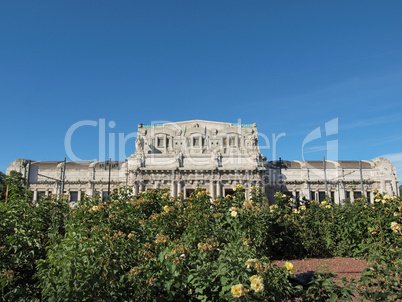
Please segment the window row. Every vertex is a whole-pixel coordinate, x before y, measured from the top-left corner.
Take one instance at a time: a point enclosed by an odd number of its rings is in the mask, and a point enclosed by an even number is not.
[[[238,137],[234,136],[226,136],[228,137],[224,137],[219,140],[211,140],[210,143],[212,145],[221,145],[224,147],[236,147],[240,144],[239,143]],[[204,136],[199,135],[197,136],[187,137],[186,140],[186,146],[189,147],[199,148],[207,146],[206,145],[208,140],[206,140]],[[171,140],[170,138],[164,137],[157,137],[155,140],[155,144],[157,148],[169,148]]]

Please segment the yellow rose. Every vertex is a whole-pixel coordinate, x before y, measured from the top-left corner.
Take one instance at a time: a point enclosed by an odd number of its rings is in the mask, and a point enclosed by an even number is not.
[[[392,222],[391,224],[391,228],[396,234],[397,232],[402,230],[402,225],[400,225],[400,224],[396,222]]]
[[[245,264],[248,267],[246,268],[250,268],[250,266],[254,266],[256,264],[258,265],[260,263],[258,259],[251,259],[247,260]],[[250,279],[250,282],[251,280],[252,282],[251,278],[253,278],[254,277],[253,275]],[[257,276],[255,275],[256,278]]]
[[[250,277],[250,282],[253,282],[257,277],[258,279],[258,275],[254,275]],[[246,261],[246,263],[247,263],[247,262]]]
[[[243,284],[238,284],[231,287],[231,292],[233,297],[238,298],[244,295],[245,293],[244,287]]]
[[[262,279],[257,276],[257,277],[252,280],[251,285],[251,290],[252,288],[255,292],[259,292],[263,291],[264,287],[264,283],[263,285]]]
[[[285,265],[284,265],[289,272],[292,273],[293,273],[293,270],[294,268],[293,264],[289,262],[285,262]]]

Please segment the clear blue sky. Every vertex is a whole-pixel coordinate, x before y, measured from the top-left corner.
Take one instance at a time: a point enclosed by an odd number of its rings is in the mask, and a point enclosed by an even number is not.
[[[385,155],[393,161],[402,176],[402,1],[192,1],[0,1],[0,68],[1,132],[0,171],[4,171],[15,158],[39,160],[62,160],[66,155],[64,140],[69,127],[80,121],[97,121],[97,127],[87,126],[77,129],[72,137],[72,149],[77,157],[84,159],[98,158],[100,118],[106,121],[106,145],[109,146],[109,135],[115,135],[116,143],[112,145],[116,155],[106,152],[105,156],[123,160],[118,154],[130,155],[134,150],[134,139],[128,140],[120,150],[117,141],[119,132],[126,136],[136,132],[138,123],[150,124],[156,121],[178,121],[197,119],[230,122],[257,123],[258,131],[270,140],[270,146],[262,152],[270,159],[281,157],[288,160],[314,159],[321,160],[328,140],[337,140],[339,160],[368,160]],[[303,140],[318,126],[322,130],[321,137],[307,143],[302,153]],[[338,118],[338,128],[330,137],[325,135],[325,123]],[[281,134],[274,153],[272,137]]]

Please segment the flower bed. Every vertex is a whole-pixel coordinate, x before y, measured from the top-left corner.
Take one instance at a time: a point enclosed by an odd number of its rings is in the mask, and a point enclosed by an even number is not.
[[[377,193],[374,205],[358,199],[354,204],[342,205],[331,204],[329,200],[321,203],[313,202],[295,206],[290,198],[280,193],[276,193],[276,204],[270,206],[258,187],[252,188],[251,200],[245,200],[244,188],[237,186],[232,197],[212,199],[207,192],[198,189],[187,199],[170,197],[168,189],[147,191],[135,197],[131,187],[123,187],[115,190],[109,199],[104,202],[96,198],[85,198],[80,205],[72,209],[64,198],[46,197],[34,205],[20,197],[0,204],[0,277],[1,293],[4,300],[87,301],[201,301],[232,300],[283,301],[297,298],[306,301],[329,301],[350,300],[354,292],[368,299],[392,299],[401,297],[399,285],[401,258],[401,200]],[[294,260],[306,257],[330,257],[334,256],[363,257],[369,261],[369,267],[357,281],[342,280],[335,284],[330,274],[315,274],[308,284],[297,284],[295,273],[300,269]],[[291,259],[279,266],[273,265],[274,259]]]

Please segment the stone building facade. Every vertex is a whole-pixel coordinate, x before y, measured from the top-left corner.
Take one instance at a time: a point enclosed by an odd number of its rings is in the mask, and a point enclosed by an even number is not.
[[[187,197],[197,186],[210,192],[211,196],[223,196],[231,193],[236,184],[241,184],[246,190],[247,199],[252,186],[261,186],[269,199],[273,203],[273,194],[280,189],[296,199],[322,200],[328,194],[338,203],[346,199],[352,200],[357,197],[365,196],[372,201],[374,188],[393,196],[398,194],[399,182],[394,165],[386,159],[380,158],[369,161],[285,161],[280,165],[276,162],[268,162],[259,150],[257,124],[238,124],[197,120],[149,125],[139,124],[135,152],[123,162],[66,162],[37,162],[24,159],[16,159],[6,171],[15,170],[22,173],[24,177],[29,178],[30,188],[33,192],[33,199],[37,200],[42,195],[60,193],[62,186],[72,201],[79,202],[83,194],[106,197],[110,190],[120,185],[131,185],[136,195],[147,189],[170,188],[171,195],[175,197],[180,193]]]
[[[370,161],[311,161],[299,161],[285,162],[286,167],[282,174],[284,188],[288,192],[296,199],[323,200],[326,195],[330,196],[334,202],[339,203],[346,199],[353,202],[355,198],[366,197],[371,203],[374,199],[374,189],[378,189],[381,192],[394,196],[399,194],[399,180],[397,176],[396,169],[390,161],[384,158],[377,158]]]

